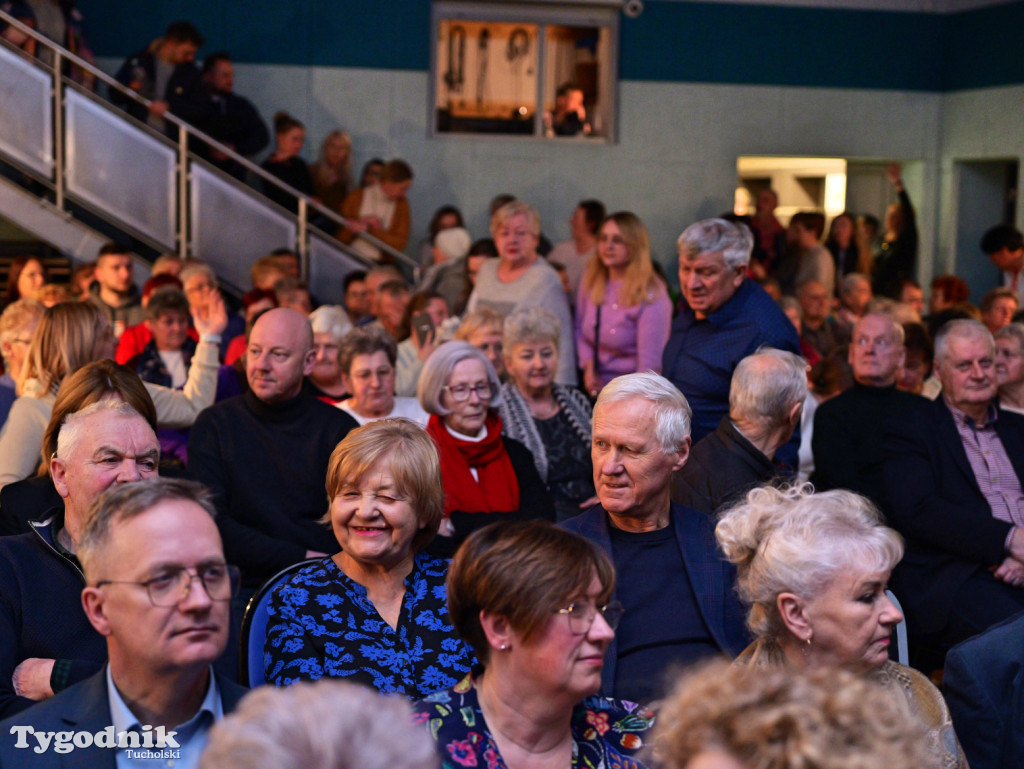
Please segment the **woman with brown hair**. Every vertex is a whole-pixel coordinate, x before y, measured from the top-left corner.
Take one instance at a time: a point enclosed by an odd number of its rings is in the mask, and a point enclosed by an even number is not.
[[[624,609],[613,599],[616,572],[608,556],[596,545],[577,535],[539,521],[485,527],[468,538],[451,563],[447,584],[450,616],[460,636],[472,646],[481,666],[452,688],[431,695],[414,706],[414,720],[424,725],[437,744],[443,767],[577,767],[643,769],[636,757],[653,723],[653,713],[633,704],[597,697],[605,655]]]
[[[583,370],[585,390],[595,397],[603,386],[617,376],[650,370],[660,374],[662,354],[670,332],[672,309],[666,286],[655,271],[651,257],[647,231],[640,219],[632,212],[620,211],[607,216],[598,230],[597,252],[586,268],[577,297],[576,318],[576,347],[580,366]]]
[[[38,465],[43,438],[58,392],[65,378],[91,362],[114,357],[116,343],[109,320],[94,304],[81,302],[59,304],[45,310],[31,341],[18,384],[20,396],[15,400],[0,436],[0,486],[28,477]],[[219,336],[227,323],[222,301],[218,300],[216,307],[209,315],[193,315],[193,321],[201,337],[183,391],[149,384],[145,385],[155,405],[160,425],[186,428],[191,424],[200,411],[213,403],[217,381]]]
[[[35,298],[35,294],[47,281],[47,274],[41,259],[32,255],[22,255],[14,258],[9,269],[6,293],[6,301],[8,305],[22,298]]]

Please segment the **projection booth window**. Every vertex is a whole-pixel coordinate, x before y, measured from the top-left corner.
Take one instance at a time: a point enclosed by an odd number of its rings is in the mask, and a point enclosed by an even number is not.
[[[614,139],[615,47],[618,19],[615,11],[607,7],[548,4],[536,6],[525,3],[459,2],[440,0],[434,3],[432,131],[436,134],[501,134],[566,139],[610,141]]]

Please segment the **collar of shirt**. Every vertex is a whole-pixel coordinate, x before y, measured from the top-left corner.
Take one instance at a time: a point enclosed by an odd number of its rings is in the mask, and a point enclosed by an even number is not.
[[[205,736],[212,724],[223,717],[223,706],[212,666],[209,670],[209,682],[205,696],[194,716],[184,723],[167,730],[177,732],[174,738],[184,752],[191,747],[190,742],[194,737],[200,737],[201,741],[196,750],[188,752],[194,753],[195,760],[194,765],[198,765],[198,753],[205,744]],[[141,733],[143,726],[127,706],[114,683],[108,663],[105,674],[107,683],[108,700],[115,736],[127,731],[137,731]],[[151,750],[160,749],[155,747]]]
[[[949,409],[953,417],[955,425],[960,432],[966,429],[977,431],[977,430],[994,429],[994,425],[998,417],[998,411],[994,405],[990,404],[987,411],[987,417],[984,424],[978,425],[973,418],[951,405],[947,402],[946,404]]]
[[[748,297],[754,285],[747,277],[742,282],[735,292],[723,305],[707,315],[706,320],[717,328],[721,328],[742,314]]]

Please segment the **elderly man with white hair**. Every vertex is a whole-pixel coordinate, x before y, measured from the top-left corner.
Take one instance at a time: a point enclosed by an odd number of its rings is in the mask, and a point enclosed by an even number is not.
[[[732,374],[739,362],[763,345],[799,354],[799,340],[794,326],[770,296],[758,285],[747,278],[747,267],[753,245],[752,235],[746,226],[721,219],[707,219],[691,225],[678,237],[679,278],[685,304],[675,320],[663,355],[662,372],[687,398],[693,409],[693,440],[698,441],[714,431],[727,412]],[[799,441],[798,435],[779,451],[779,460],[795,468]]]
[[[672,500],[710,515],[715,513],[755,486],[770,482],[778,476],[778,469],[773,460],[777,450],[787,443],[800,422],[803,404],[808,392],[806,363],[802,357],[786,351],[764,348],[742,360],[733,374],[729,398],[730,410],[714,432],[697,443],[684,467],[673,475]]]
[[[891,506],[886,511],[892,526],[906,538],[906,555],[894,573],[911,632],[931,636],[942,648],[964,640],[1024,609],[1024,417],[996,407],[995,345],[990,331],[975,320],[956,320],[945,325],[935,337],[935,370],[942,383],[942,394],[935,401],[921,400],[916,407],[890,422],[885,436],[883,474]]]
[[[684,466],[690,452],[690,408],[685,397],[666,379],[649,371],[617,377],[604,387],[594,407],[592,449],[595,488],[601,504],[559,525],[599,544],[613,559],[618,577],[615,596],[627,610],[609,649],[602,674],[602,695],[637,702],[649,702],[665,694],[666,674],[670,669],[723,653],[735,657],[747,644],[743,609],[733,589],[736,570],[717,553],[711,517],[670,501],[671,474]]]

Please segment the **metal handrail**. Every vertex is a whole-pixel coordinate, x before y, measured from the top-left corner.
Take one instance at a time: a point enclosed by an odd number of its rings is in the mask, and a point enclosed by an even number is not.
[[[221,152],[256,176],[295,197],[298,201],[299,213],[286,212],[297,219],[300,257],[305,263],[308,248],[305,236],[309,229],[308,214],[310,208],[339,225],[350,229],[352,222],[287,184],[232,149],[167,111],[162,118],[178,127],[178,141],[174,142],[168,137],[155,131],[150,132],[182,154],[178,157],[195,157],[187,149],[189,136],[195,137]],[[52,50],[54,54],[53,70],[55,77],[65,84],[72,83],[61,72],[63,59],[69,61],[113,89],[148,109],[152,102],[85,60],[1,10],[0,19]],[[358,237],[410,267],[418,268],[418,262],[379,239],[365,232],[354,232]],[[179,209],[179,249],[187,250],[186,206]],[[367,257],[346,244],[337,241],[346,253],[362,261],[369,261]],[[59,208],[63,208],[63,186],[58,175],[56,194]],[[120,112],[125,112],[93,92],[92,95]],[[34,60],[41,68],[51,68],[36,56]],[[56,146],[63,146],[63,141],[57,141]],[[179,166],[179,174],[185,170]],[[186,189],[183,183],[178,189]],[[128,119],[136,122],[129,114]]]

